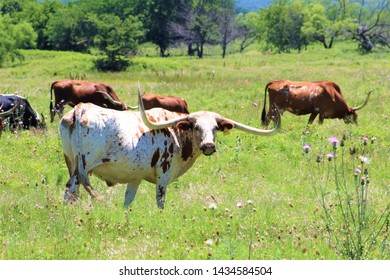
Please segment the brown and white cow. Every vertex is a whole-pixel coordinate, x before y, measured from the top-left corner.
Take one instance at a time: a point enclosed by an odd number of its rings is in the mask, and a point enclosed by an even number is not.
[[[164,208],[166,189],[169,184],[188,170],[202,153],[208,157],[216,151],[215,144],[216,132],[234,128],[257,135],[269,136],[275,133],[279,127],[279,120],[274,129],[263,130],[247,126],[224,117],[214,112],[202,111],[186,114],[173,112],[160,108],[154,108],[145,112],[139,92],[139,112],[109,110],[89,103],[80,103],[64,116],[60,123],[60,131],[65,158],[70,177],[66,185],[65,201],[77,199],[80,182],[92,197],[98,198],[97,193],[92,189],[88,175],[94,174],[111,186],[118,183],[127,183],[124,206],[129,206],[135,196],[141,181],[145,180],[156,184],[156,199],[158,207]]]
[[[52,83],[50,91],[51,95],[50,110],[51,122],[53,122],[56,112],[61,117],[63,114],[64,106],[68,104],[73,107],[81,102],[85,103],[89,102],[100,106],[117,110],[127,110],[127,105],[121,102],[111,86],[104,83],[73,80],[60,80]],[[54,102],[55,105],[53,107],[53,90],[55,99]]]
[[[270,81],[265,88],[264,106],[262,113],[262,124],[267,125],[271,117],[275,115],[275,109],[278,108],[281,115],[285,111],[298,115],[303,115],[310,114],[308,125],[313,122],[317,115],[319,115],[319,123],[322,124],[325,118],[336,118],[343,119],[345,123],[353,123],[357,124],[357,110],[361,109],[367,104],[371,91],[367,94],[367,98],[362,105],[353,108],[348,106],[344,98],[338,85],[329,81],[305,82],[297,82],[286,80]],[[267,90],[269,97],[269,110],[266,117],[266,104]]]

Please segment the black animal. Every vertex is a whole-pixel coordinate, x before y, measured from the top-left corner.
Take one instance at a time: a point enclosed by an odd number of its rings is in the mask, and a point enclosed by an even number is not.
[[[10,128],[17,128],[21,127],[24,129],[29,129],[30,127],[39,128],[44,128],[44,120],[41,121],[40,117],[37,113],[31,106],[27,99],[21,96],[13,94],[0,94],[0,107],[1,105],[0,113],[8,111],[15,107],[17,105],[15,110],[13,110],[12,114],[6,115],[8,116],[3,116],[4,119],[8,124]]]

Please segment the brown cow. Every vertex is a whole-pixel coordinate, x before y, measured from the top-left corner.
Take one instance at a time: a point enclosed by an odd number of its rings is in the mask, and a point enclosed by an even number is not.
[[[63,114],[64,106],[68,104],[73,107],[81,102],[86,103],[88,102],[93,103],[99,106],[119,110],[127,110],[127,106],[121,102],[114,91],[111,86],[103,83],[73,80],[60,80],[52,83],[51,88],[51,97],[50,110],[51,122],[53,122],[56,112],[61,117]],[[53,91],[54,89],[55,100],[55,104],[53,108]]]
[[[171,96],[167,96],[150,93],[146,93],[142,95],[142,99],[144,106],[145,110],[148,110],[154,108],[161,108],[174,112],[190,114],[187,102],[182,98],[180,97]],[[136,109],[139,107],[137,106],[133,107],[130,108],[134,109]]]
[[[325,118],[336,118],[343,119],[345,123],[353,123],[357,124],[357,110],[361,109],[367,104],[371,91],[368,94],[366,99],[362,105],[353,108],[348,106],[344,98],[338,85],[329,81],[305,82],[295,82],[287,80],[270,81],[265,88],[264,106],[262,113],[262,123],[267,126],[269,121],[275,114],[275,108],[279,109],[281,115],[285,111],[298,115],[310,114],[308,125],[313,122],[317,115],[319,115],[319,123],[322,124]],[[266,104],[267,91],[268,91],[270,104],[267,116],[265,108]]]
[[[150,93],[146,93],[142,95],[142,99],[144,106],[145,110],[149,110],[155,108],[162,108],[168,110],[172,112],[183,113],[190,114],[187,102],[183,98],[174,96],[167,96]],[[127,104],[127,108],[133,110],[138,110],[138,106],[128,106]],[[108,101],[115,102],[111,97],[107,96]],[[103,92],[100,93],[104,94]]]

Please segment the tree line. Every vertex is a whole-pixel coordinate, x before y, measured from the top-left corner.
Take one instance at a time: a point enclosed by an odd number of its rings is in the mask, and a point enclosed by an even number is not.
[[[255,12],[246,12],[238,10],[235,0],[72,0],[65,2],[58,0],[0,0],[0,66],[7,60],[23,59],[20,49],[58,50],[82,52],[100,55],[95,64],[101,70],[122,70],[129,66],[129,57],[136,55],[138,46],[149,41],[157,46],[161,57],[169,56],[169,49],[181,45],[186,46],[188,55],[203,58],[205,45],[220,45],[222,58],[226,56],[228,45],[234,42],[240,52],[255,42],[259,42],[263,50],[281,52],[301,51],[311,44],[319,43],[325,48],[332,48],[337,40],[353,40],[357,42],[357,46],[364,54],[375,49],[390,51],[390,9],[389,0],[275,0],[267,7]]]

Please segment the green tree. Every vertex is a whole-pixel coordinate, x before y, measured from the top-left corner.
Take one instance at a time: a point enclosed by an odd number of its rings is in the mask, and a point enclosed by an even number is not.
[[[304,20],[304,16],[303,12],[305,3],[299,1],[295,1],[289,4],[287,0],[279,0],[274,2],[266,9],[261,9],[259,14],[258,33],[262,35],[266,42],[268,47],[275,47],[278,52],[288,52],[292,49],[297,49],[298,51],[307,46],[308,42],[307,39],[301,30]]]
[[[308,37],[310,41],[319,42],[326,48],[332,48],[335,39],[345,34],[348,29],[353,29],[357,28],[356,22],[348,13],[348,12],[341,3],[329,0],[321,2],[323,4],[314,2],[306,6],[304,14],[305,14],[305,19],[302,28],[302,32]]]
[[[160,49],[160,56],[163,57],[167,55],[166,52],[171,42],[169,30],[169,26],[171,22],[175,21],[177,14],[177,10],[178,6],[177,4],[178,0],[155,0],[149,2],[148,8],[149,12],[144,16],[147,18],[144,22],[148,23],[145,26],[148,31],[146,34],[146,39],[151,42],[155,43]]]
[[[9,60],[13,61],[16,59],[23,60],[24,58],[19,49],[31,48],[35,48],[36,38],[36,34],[30,24],[26,22],[17,23],[15,24],[9,15],[0,16],[0,66],[2,66],[5,61]]]
[[[136,51],[138,44],[138,40],[144,35],[144,31],[142,28],[142,24],[137,17],[130,16],[122,21],[118,16],[107,14],[100,16],[95,22],[98,32],[94,39],[94,41],[99,50],[105,54],[105,58],[97,61],[97,66],[102,70],[120,71],[124,69],[129,65],[129,61],[125,57]]]
[[[241,39],[240,46],[240,52],[242,52],[258,38],[258,34],[256,32],[256,23],[259,22],[259,14],[255,12],[249,12],[245,15],[241,13],[237,15],[236,20],[236,21],[238,25],[238,32]]]

